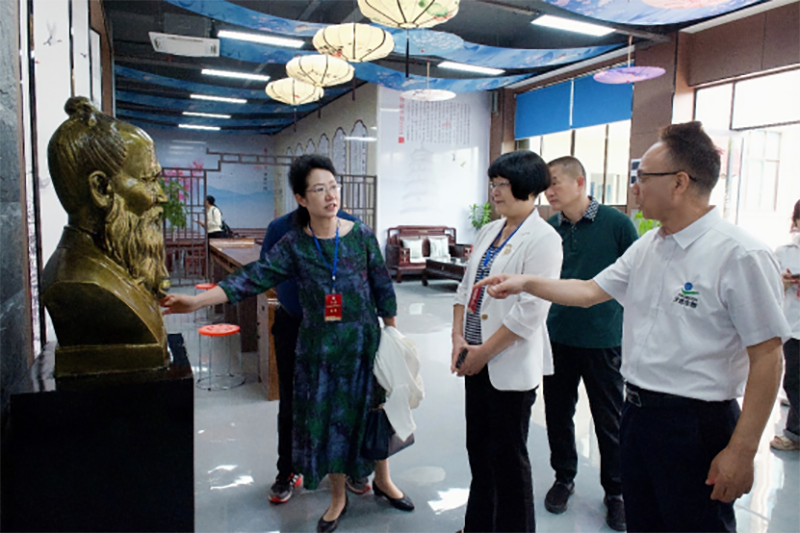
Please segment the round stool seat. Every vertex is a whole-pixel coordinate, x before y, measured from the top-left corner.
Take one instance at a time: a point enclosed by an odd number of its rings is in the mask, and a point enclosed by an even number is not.
[[[242,365],[239,335],[241,329],[239,325],[222,323],[203,326],[197,329],[201,339],[199,346],[199,358],[197,387],[209,390],[226,390],[242,385],[245,381],[242,371]],[[222,361],[227,367],[226,371],[215,367],[214,362],[215,358]],[[238,361],[237,370],[233,370],[231,363],[233,359]],[[203,357],[204,352],[207,352],[207,358]],[[204,351],[203,345],[207,345]]]
[[[195,285],[195,289],[200,290],[209,290],[217,286],[216,285],[215,283],[200,283]]]
[[[240,326],[231,324],[211,324],[199,328],[198,331],[200,335],[211,337],[221,337],[235,334],[240,332]]]

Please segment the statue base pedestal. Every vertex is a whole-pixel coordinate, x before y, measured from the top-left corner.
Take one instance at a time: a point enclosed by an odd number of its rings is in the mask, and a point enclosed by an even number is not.
[[[2,529],[8,531],[194,531],[194,415],[193,408],[194,380],[181,335],[168,335],[173,360],[167,368],[155,371],[70,378],[52,379],[53,356],[52,349],[36,359],[27,391],[11,395],[8,448],[4,450],[2,465],[3,486]]]

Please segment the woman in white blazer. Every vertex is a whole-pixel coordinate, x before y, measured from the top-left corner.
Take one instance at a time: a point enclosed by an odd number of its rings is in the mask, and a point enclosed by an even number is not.
[[[472,286],[481,279],[498,272],[534,274],[559,279],[562,260],[561,237],[539,215],[535,206],[535,197],[550,186],[550,174],[546,163],[535,153],[524,150],[501,155],[489,168],[491,199],[502,218],[487,225],[478,233],[464,277],[459,286],[454,305],[451,371],[465,377],[467,434],[467,448],[472,476],[465,521],[465,532],[513,531],[522,532],[535,531],[533,488],[527,442],[531,410],[542,375],[552,373],[552,357],[546,322],[550,303],[525,293],[505,300],[494,300],[481,288],[473,295]]]

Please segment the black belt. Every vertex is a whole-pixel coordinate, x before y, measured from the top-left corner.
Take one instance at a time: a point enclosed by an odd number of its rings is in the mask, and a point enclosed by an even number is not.
[[[626,401],[638,407],[686,407],[701,404],[718,403],[720,402],[708,402],[701,400],[665,393],[647,390],[628,383],[626,386]]]

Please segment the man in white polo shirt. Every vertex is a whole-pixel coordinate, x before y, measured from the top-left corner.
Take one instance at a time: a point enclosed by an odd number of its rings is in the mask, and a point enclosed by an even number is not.
[[[559,304],[586,307],[614,298],[624,306],[622,373],[627,382],[620,434],[623,489],[628,531],[736,531],[733,501],[753,487],[753,460],[775,400],[782,370],[781,342],[791,334],[781,308],[782,290],[778,265],[767,246],[723,219],[719,210],[709,205],[709,196],[719,176],[720,155],[698,122],[670,125],[661,131],[659,140],[643,155],[633,192],[645,218],[659,220],[662,226],[637,240],[622,257],[591,280],[552,280],[529,276],[496,275],[483,281],[495,299],[524,291]],[[741,412],[736,398],[745,394]]]

